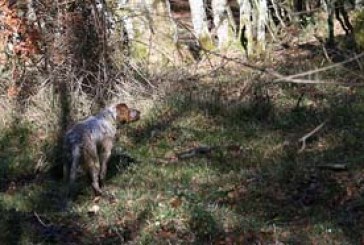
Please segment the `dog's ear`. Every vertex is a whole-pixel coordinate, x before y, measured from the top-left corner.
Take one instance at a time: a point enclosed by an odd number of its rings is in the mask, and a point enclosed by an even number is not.
[[[129,121],[129,110],[128,106],[124,103],[120,103],[116,105],[117,119],[119,122],[124,123]]]

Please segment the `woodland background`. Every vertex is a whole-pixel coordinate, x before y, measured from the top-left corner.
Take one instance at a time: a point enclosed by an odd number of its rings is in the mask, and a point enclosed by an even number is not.
[[[189,0],[57,0],[0,0],[0,240],[6,244],[253,244],[362,244],[364,240],[364,105],[363,47],[364,43],[364,2],[360,0]],[[69,126],[111,103],[121,101],[142,111],[142,121],[122,128],[112,155],[109,174],[105,188],[111,198],[94,198],[85,177],[79,177],[76,197],[70,202],[64,199],[62,137]]]

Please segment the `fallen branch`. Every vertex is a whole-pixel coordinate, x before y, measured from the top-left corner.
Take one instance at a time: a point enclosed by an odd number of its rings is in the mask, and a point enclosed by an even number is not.
[[[202,155],[211,153],[212,149],[212,147],[204,146],[199,146],[176,154],[177,158],[180,159],[184,159],[193,157],[198,155]]]
[[[310,75],[321,72],[329,70],[343,65],[347,63],[349,63],[355,61],[364,56],[364,53],[360,53],[360,54],[348,59],[341,62],[335,63],[331,65],[320,68],[317,69],[304,72],[288,76],[283,76],[279,74],[276,73],[275,75],[277,75],[281,78],[278,78],[278,81],[282,79],[283,80],[289,81],[296,80],[296,78],[304,76]]]
[[[252,70],[258,71],[265,74],[269,75],[273,77],[273,83],[284,83],[307,84],[323,84],[336,85],[347,86],[360,87],[364,86],[364,83],[341,82],[326,80],[299,79],[296,77],[300,77],[310,75],[321,72],[329,70],[350,62],[356,61],[364,56],[364,52],[344,61],[314,70],[307,71],[302,73],[291,75],[285,75],[281,74],[270,68],[260,66],[245,62],[238,58],[230,58],[225,55],[220,54],[212,51],[204,50],[207,53],[213,54],[217,57],[239,64]]]
[[[38,221],[42,226],[47,228],[51,226],[51,224],[46,224],[44,223],[36,212],[34,212],[34,216],[36,217]]]
[[[174,155],[170,157],[158,158],[154,159],[157,163],[166,164],[178,162],[180,160],[182,160],[198,156],[209,154],[215,147],[203,146],[198,146],[178,153],[172,154]]]
[[[344,171],[348,169],[347,166],[347,164],[326,164],[322,165],[318,165],[315,167],[322,169],[332,170],[337,171]]]
[[[316,133],[326,124],[328,120],[325,120],[324,122],[319,125],[314,129],[310,132],[299,139],[298,142],[302,142],[302,146],[300,150],[298,151],[301,152],[306,148],[306,140],[312,136]]]

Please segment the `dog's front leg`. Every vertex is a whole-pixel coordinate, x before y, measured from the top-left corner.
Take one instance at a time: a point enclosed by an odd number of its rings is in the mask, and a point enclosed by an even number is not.
[[[100,177],[100,183],[102,187],[104,181],[106,177],[107,171],[107,164],[111,154],[111,150],[113,145],[113,141],[111,138],[107,138],[109,139],[106,139],[102,142],[100,156],[101,169],[99,179]]]

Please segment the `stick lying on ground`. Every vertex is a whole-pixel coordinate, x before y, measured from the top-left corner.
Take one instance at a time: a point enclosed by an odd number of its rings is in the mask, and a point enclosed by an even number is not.
[[[342,171],[344,171],[348,169],[346,164],[336,163],[338,164],[328,164],[316,165],[317,168],[329,170]]]
[[[193,157],[199,155],[210,154],[213,149],[213,147],[204,146],[201,146],[197,147],[187,150],[184,151],[176,154],[177,158],[180,159],[184,159]]]
[[[302,142],[302,146],[300,150],[298,151],[301,152],[306,148],[306,140],[312,136],[316,133],[326,124],[328,120],[325,120],[324,122],[319,125],[314,129],[310,132],[299,139],[298,142]]]

